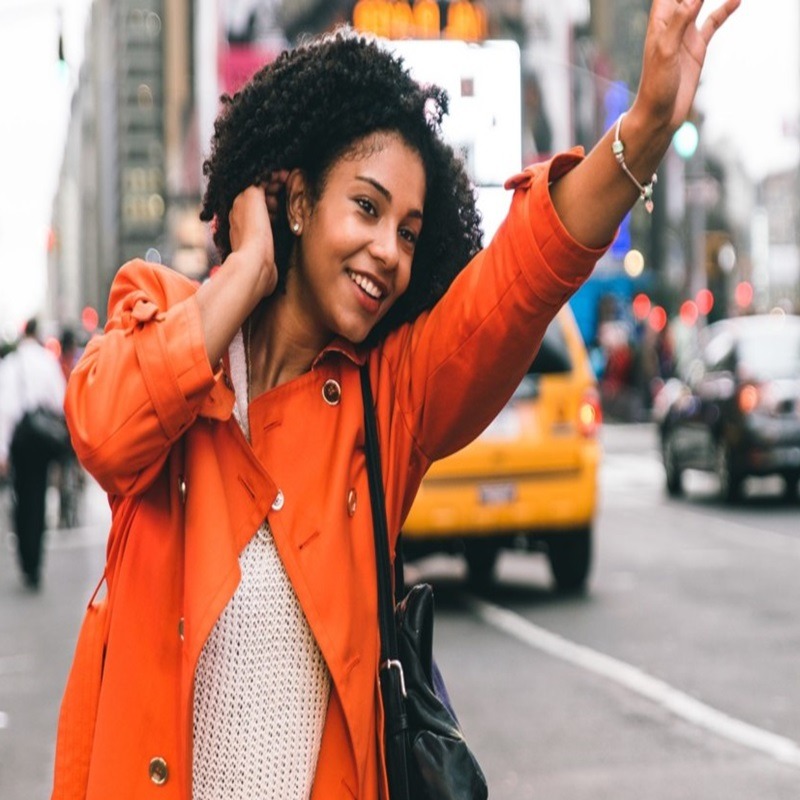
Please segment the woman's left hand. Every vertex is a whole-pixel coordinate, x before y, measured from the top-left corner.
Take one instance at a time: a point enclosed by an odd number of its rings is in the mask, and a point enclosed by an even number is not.
[[[691,111],[709,43],[714,35],[740,4],[741,0],[726,0],[698,26],[697,19],[703,6],[703,0],[653,0],[644,46],[641,78],[634,106],[645,117],[673,131],[685,121]]]

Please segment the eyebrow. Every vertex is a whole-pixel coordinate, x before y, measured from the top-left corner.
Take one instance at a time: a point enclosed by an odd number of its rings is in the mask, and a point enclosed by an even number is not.
[[[356,179],[366,182],[375,188],[380,194],[384,196],[387,201],[391,203],[392,199],[392,195],[390,191],[379,182],[371,177],[363,175],[357,175]],[[408,216],[416,218],[422,219],[423,215],[421,210],[415,209],[409,212]]]

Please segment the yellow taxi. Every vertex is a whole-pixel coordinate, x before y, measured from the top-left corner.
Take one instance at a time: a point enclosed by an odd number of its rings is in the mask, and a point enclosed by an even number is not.
[[[597,474],[600,458],[599,427],[602,419],[596,379],[579,329],[569,306],[564,306],[547,330],[540,349],[513,397],[480,437],[458,452],[431,465],[403,528],[404,554],[410,560],[435,552],[462,552],[467,560],[469,581],[478,586],[490,583],[499,553],[504,547],[540,551],[547,555],[556,588],[563,592],[584,591],[591,567],[593,523],[597,504]]]

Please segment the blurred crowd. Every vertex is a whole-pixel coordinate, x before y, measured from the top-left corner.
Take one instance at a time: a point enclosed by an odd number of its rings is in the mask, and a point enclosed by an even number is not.
[[[598,328],[597,341],[589,352],[598,380],[605,418],[621,421],[643,421],[649,419],[655,397],[668,379],[674,376],[677,356],[676,350],[675,323],[668,323],[660,330],[656,331],[646,323],[627,320],[609,320],[601,323]]]
[[[78,523],[78,506],[85,477],[71,447],[63,411],[66,384],[85,344],[71,328],[64,328],[55,335],[42,337],[38,320],[32,317],[26,323],[18,340],[5,344],[0,351],[0,480],[3,490],[10,493],[10,526],[14,533],[19,566],[24,585],[34,591],[39,589],[43,566],[43,541],[45,532],[48,488],[56,488],[59,500],[58,527],[75,527]]]

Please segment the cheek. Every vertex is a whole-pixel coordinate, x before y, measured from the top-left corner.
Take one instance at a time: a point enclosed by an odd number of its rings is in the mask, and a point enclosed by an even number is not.
[[[401,264],[397,278],[397,284],[398,296],[405,294],[410,284],[412,264],[411,260],[408,261]]]

